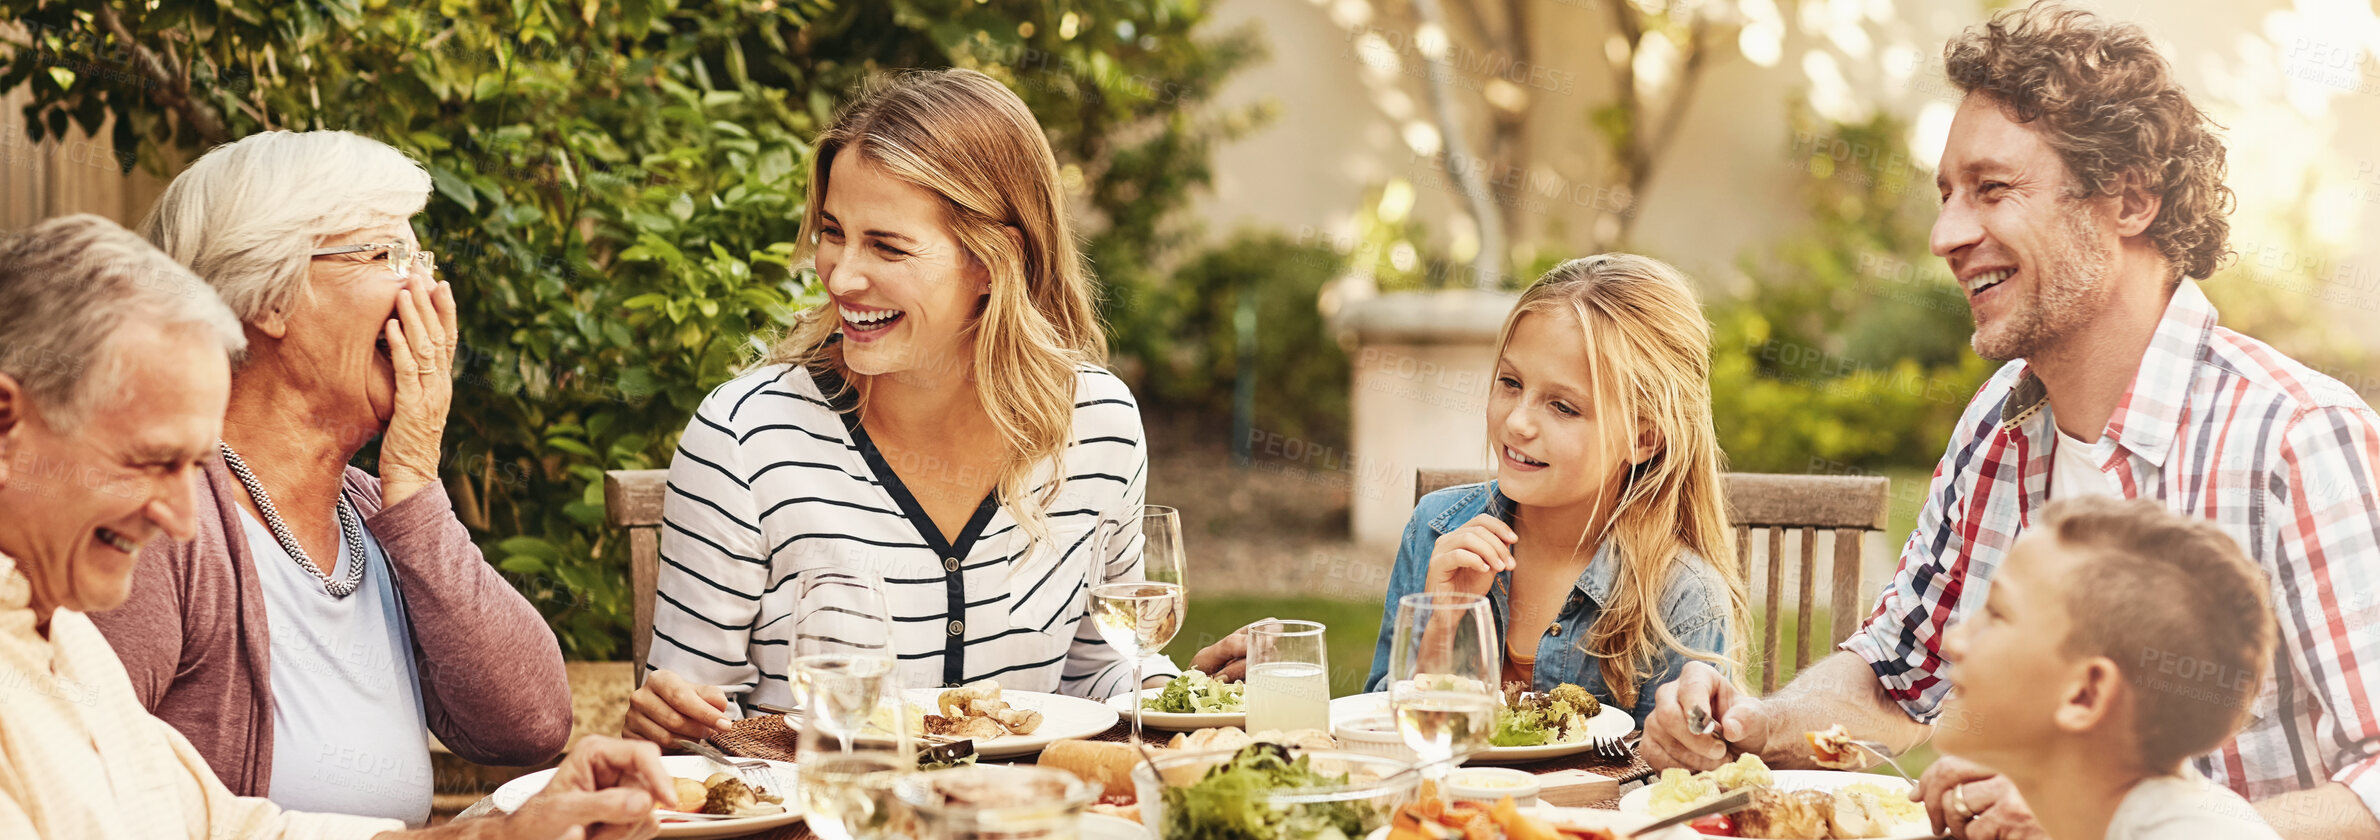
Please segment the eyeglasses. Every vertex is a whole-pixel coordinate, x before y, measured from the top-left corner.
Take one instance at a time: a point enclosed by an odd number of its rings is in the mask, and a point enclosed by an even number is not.
[[[371,243],[316,249],[310,252],[310,257],[317,257],[374,251],[384,251],[381,259],[395,276],[401,279],[409,276],[414,269],[418,268],[424,277],[428,277],[435,268],[434,252],[419,249],[413,244],[401,242]]]

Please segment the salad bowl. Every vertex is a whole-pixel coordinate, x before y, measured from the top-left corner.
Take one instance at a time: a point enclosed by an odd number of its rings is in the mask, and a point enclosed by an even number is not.
[[[1356,840],[1387,824],[1399,806],[1410,800],[1421,779],[1418,773],[1402,773],[1410,764],[1379,756],[1340,750],[1304,750],[1261,742],[1239,749],[1170,754],[1136,765],[1132,772],[1144,823],[1159,836],[1232,836],[1260,840],[1319,838],[1323,840]]]

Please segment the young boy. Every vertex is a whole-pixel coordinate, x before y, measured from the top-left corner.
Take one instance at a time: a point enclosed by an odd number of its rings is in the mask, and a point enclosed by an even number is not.
[[[2269,663],[2275,632],[2265,578],[2234,541],[2211,524],[2170,513],[2154,500],[2080,497],[2049,504],[2042,512],[2043,524],[2018,539],[1991,585],[1983,609],[1950,629],[1942,645],[1954,687],[1938,737],[1940,748],[2000,771],[2017,786],[2048,835],[2064,840],[2279,839],[2240,795],[2206,781],[2188,761],[2221,745],[2243,724]]]

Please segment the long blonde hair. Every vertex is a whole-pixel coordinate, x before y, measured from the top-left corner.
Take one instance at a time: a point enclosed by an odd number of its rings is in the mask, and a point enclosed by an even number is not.
[[[1071,440],[1078,364],[1104,365],[1107,343],[1093,306],[1090,275],[1065,212],[1057,165],[1047,140],[1026,105],[999,82],[972,70],[913,71],[869,81],[819,138],[810,177],[800,243],[814,255],[833,162],[844,152],[856,153],[888,175],[941,196],[956,241],[989,274],[989,292],[974,322],[970,379],[1007,452],[996,486],[1000,498],[1035,543],[1047,536],[1046,506],[1058,491],[1066,471],[1057,468],[1039,495],[1030,487],[1038,464],[1057,460]],[[765,362],[827,367],[866,398],[867,384],[855,381],[843,361],[832,304],[806,311],[768,353]]]
[[[1614,596],[1579,645],[1599,660],[1603,679],[1621,706],[1635,706],[1638,675],[1656,666],[1667,649],[1716,664],[1738,661],[1748,623],[1748,595],[1720,489],[1721,454],[1713,426],[1709,381],[1712,332],[1684,275],[1666,263],[1639,255],[1612,253],[1572,260],[1550,270],[1524,292],[1498,332],[1497,357],[1501,358],[1521,316],[1534,313],[1573,314],[1581,328],[1596,417],[1620,419],[1600,424],[1614,453],[1633,452],[1640,426],[1651,426],[1660,441],[1654,455],[1607,480],[1623,482],[1603,534],[1581,534],[1581,547],[1609,538],[1622,561]],[[1688,550],[1707,560],[1725,583],[1729,649],[1719,654],[1687,650],[1660,615],[1661,595],[1672,574],[1693,574],[1684,559]]]

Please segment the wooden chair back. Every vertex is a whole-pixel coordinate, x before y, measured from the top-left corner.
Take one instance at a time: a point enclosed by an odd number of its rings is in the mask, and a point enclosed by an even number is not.
[[[1799,586],[1795,605],[1797,631],[1794,670],[1806,667],[1856,630],[1868,611],[1861,592],[1864,534],[1885,529],[1890,481],[1882,476],[1850,476],[1729,473],[1722,476],[1722,491],[1736,535],[1738,563],[1749,583],[1753,530],[1765,532],[1767,561],[1763,632],[1757,651],[1762,667],[1762,692],[1774,691],[1777,682],[1786,575],[1784,537],[1788,530],[1799,534]],[[1831,641],[1823,648],[1813,651],[1817,580],[1817,535],[1821,529],[1834,533],[1834,550],[1830,565]],[[1490,470],[1423,469],[1417,472],[1415,500],[1437,489],[1486,481],[1494,477]]]
[[[627,531],[632,584],[634,624],[632,651],[635,684],[642,686],[651,642],[657,588],[658,544],[667,479],[667,469],[644,470],[610,470],[605,473],[606,520],[609,527]]]

